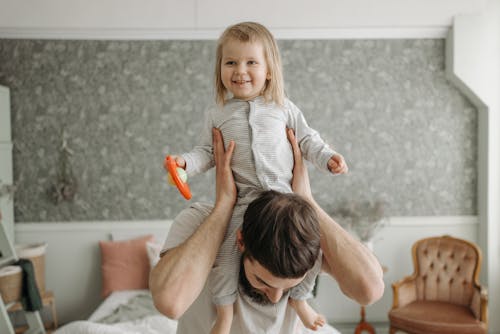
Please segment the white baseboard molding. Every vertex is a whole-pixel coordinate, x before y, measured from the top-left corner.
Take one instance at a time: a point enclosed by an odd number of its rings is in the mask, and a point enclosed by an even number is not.
[[[478,224],[478,220],[477,216],[411,216],[407,217],[401,216],[394,216],[389,218],[389,222],[388,225],[392,227],[426,226],[430,226],[434,227],[439,226],[445,226],[468,225],[474,225]]]

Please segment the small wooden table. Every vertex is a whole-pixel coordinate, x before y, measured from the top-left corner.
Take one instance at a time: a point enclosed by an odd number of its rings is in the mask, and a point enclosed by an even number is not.
[[[365,306],[361,306],[361,319],[355,329],[355,334],[360,334],[364,331],[365,331],[371,334],[376,334],[375,330],[372,325],[365,321]]]
[[[356,327],[355,330],[354,334],[360,334],[364,331],[368,332],[370,334],[376,334],[376,332],[373,326],[365,320],[365,306],[361,305],[361,312],[360,310],[361,317],[360,321]],[[382,266],[383,273],[385,274],[388,270],[387,266]]]
[[[50,307],[51,311],[52,319],[48,322],[44,322],[45,327],[49,332],[49,333],[53,330],[57,329],[58,325],[57,315],[55,305],[55,298],[52,291],[45,291],[41,297],[42,299],[42,303],[44,307],[46,306]],[[12,312],[24,310],[23,309],[22,303],[19,301],[10,305],[7,309],[8,312]],[[15,328],[16,333],[23,333],[29,328],[26,326],[20,326]]]

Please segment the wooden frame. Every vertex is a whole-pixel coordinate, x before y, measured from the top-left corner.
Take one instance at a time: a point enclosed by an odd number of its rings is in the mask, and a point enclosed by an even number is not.
[[[0,242],[0,267],[14,263],[18,258],[3,225],[0,220]],[[25,314],[28,325],[28,334],[44,334],[45,330],[41,319],[39,311],[29,312],[25,310]],[[5,305],[0,294],[0,328],[4,334],[14,334],[14,329],[10,321],[7,311],[12,304]]]

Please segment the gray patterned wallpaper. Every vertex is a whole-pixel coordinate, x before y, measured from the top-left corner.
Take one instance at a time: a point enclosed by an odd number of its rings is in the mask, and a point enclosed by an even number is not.
[[[188,204],[174,189],[166,184],[162,163],[165,154],[186,151],[195,144],[207,104],[212,103],[212,82],[215,41],[98,41],[0,40],[0,84],[10,87],[11,95],[14,149],[14,173],[18,188],[15,199],[16,222],[101,220],[170,219]],[[311,125],[346,158],[350,166],[349,175],[333,177],[315,170],[311,173],[313,189],[319,202],[332,211],[344,201],[359,199],[382,199],[390,203],[389,214],[405,216],[430,215],[476,215],[476,182],[477,112],[465,98],[446,81],[444,71],[444,40],[337,40],[332,41],[280,41],[288,95],[303,111]],[[73,202],[53,203],[47,193],[57,176],[63,129],[66,134],[66,141],[73,154],[69,159],[78,184],[78,190]],[[189,179],[195,200],[213,200],[213,172]]]

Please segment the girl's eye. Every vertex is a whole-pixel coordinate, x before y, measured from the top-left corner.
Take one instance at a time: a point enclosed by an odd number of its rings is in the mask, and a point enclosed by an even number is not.
[[[251,65],[255,65],[258,63],[255,61],[249,61],[248,64]]]
[[[230,65],[231,66],[236,64],[236,62],[234,61],[228,61],[227,60],[226,65]]]

